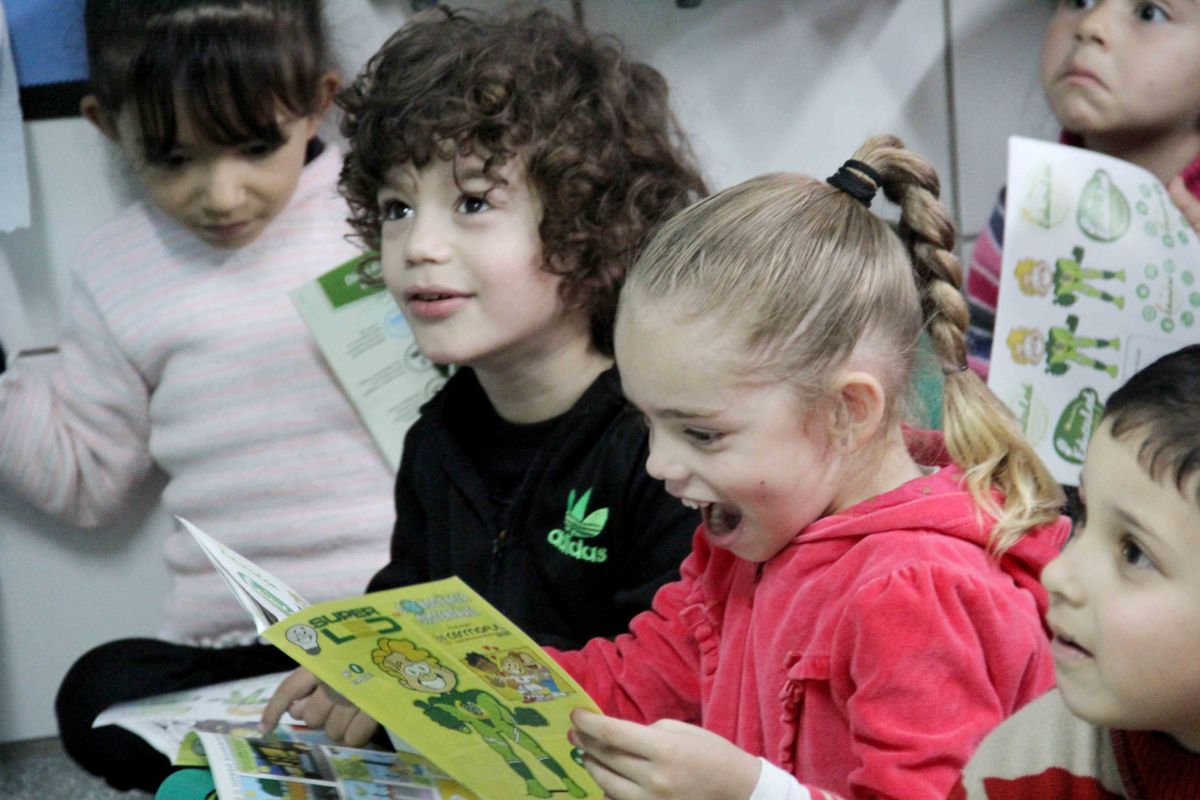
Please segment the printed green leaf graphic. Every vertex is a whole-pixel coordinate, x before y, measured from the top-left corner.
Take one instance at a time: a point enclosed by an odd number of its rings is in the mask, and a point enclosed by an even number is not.
[[[1129,203],[1122,192],[1112,181],[1108,173],[1102,169],[1096,171],[1084,187],[1080,198],[1077,215],[1077,221],[1081,231],[1090,238],[1104,242],[1114,241],[1124,235],[1130,226],[1131,216]]]
[[[1021,209],[1022,216],[1031,223],[1043,228],[1049,229],[1061,222],[1069,212],[1069,196],[1060,183],[1054,181],[1050,163],[1041,163],[1034,170]]]
[[[1076,464],[1082,464],[1088,443],[1102,415],[1104,407],[1096,390],[1085,387],[1065,408],[1059,419],[1055,429],[1053,445],[1055,450],[1064,460]]]

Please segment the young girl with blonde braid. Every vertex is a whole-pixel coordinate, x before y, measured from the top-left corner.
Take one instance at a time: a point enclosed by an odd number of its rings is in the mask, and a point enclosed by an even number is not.
[[[704,517],[679,581],[661,588],[651,609],[634,618],[628,634],[555,655],[611,717],[576,712],[573,736],[595,781],[613,798],[803,798],[831,792],[854,798],[944,798],[978,742],[992,727],[1054,684],[1053,664],[1041,615],[1047,599],[1038,576],[1067,536],[1060,490],[995,397],[965,365],[966,312],[950,222],[938,199],[938,179],[930,165],[890,136],[871,139],[827,182],[784,173],[756,178],[697,203],[663,225],[630,271],[620,302],[614,342],[626,394],[645,415],[652,437],[647,467],[684,505],[701,508]],[[921,330],[928,330],[945,375],[944,435],[915,432],[903,425],[904,399]],[[878,187],[902,209],[897,230],[867,209]]]

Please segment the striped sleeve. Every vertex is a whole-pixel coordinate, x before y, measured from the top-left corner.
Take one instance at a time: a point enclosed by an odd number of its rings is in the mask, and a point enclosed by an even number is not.
[[[83,526],[97,526],[114,517],[153,465],[148,450],[149,422],[149,393],[142,379],[118,346],[87,288],[77,276],[72,287],[66,327],[60,340],[57,366],[49,359],[15,359],[0,380],[0,479],[32,504],[64,520]]]
[[[963,284],[970,313],[969,327],[967,332],[968,360],[973,370],[986,379],[991,354],[1001,268],[1005,218],[1005,189],[1001,189],[987,225],[977,239],[968,262]]]

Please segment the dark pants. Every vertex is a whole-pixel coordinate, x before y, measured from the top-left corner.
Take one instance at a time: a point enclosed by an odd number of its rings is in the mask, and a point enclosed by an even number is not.
[[[56,700],[56,712],[62,742],[68,754],[86,770],[101,777],[118,790],[136,788],[152,793],[173,770],[168,759],[136,735],[112,725],[92,729],[92,722],[104,710],[117,703],[175,691],[288,670],[297,664],[273,646],[260,644],[220,649],[185,646],[152,639],[123,639],[100,645],[78,659],[65,676]]]

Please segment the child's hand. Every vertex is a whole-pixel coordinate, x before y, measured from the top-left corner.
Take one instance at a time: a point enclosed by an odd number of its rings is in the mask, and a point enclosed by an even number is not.
[[[1200,235],[1200,201],[1187,188],[1182,177],[1177,176],[1168,183],[1168,192],[1171,199],[1181,211],[1196,233]]]
[[[345,698],[322,683],[306,668],[300,667],[293,671],[279,686],[264,710],[260,725],[265,730],[274,730],[285,711],[312,728],[322,730],[332,741],[352,747],[360,747],[370,740],[379,724]]]
[[[572,715],[572,741],[584,751],[584,765],[608,798],[615,800],[641,800],[651,798],[698,800],[747,800],[755,788],[761,768],[759,760],[718,735],[692,725],[672,720],[662,720],[648,726],[607,717],[577,709]]]

